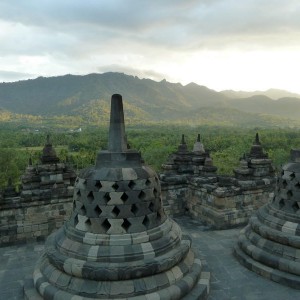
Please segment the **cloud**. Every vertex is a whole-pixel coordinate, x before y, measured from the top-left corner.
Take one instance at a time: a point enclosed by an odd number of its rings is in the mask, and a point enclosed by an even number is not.
[[[12,0],[8,1],[0,1],[0,64],[3,69],[26,74],[35,74],[47,76],[69,73],[81,74],[93,72],[117,71],[158,80],[165,78],[169,80],[188,80],[198,72],[201,80],[211,73],[211,78],[216,78],[217,70],[205,69],[211,65],[221,68],[221,62],[238,54],[248,52],[247,57],[251,56],[251,51],[262,51],[266,52],[281,49],[299,49],[300,31],[300,4],[298,0],[246,0],[242,1],[230,0],[154,0],[150,1],[132,0],[113,0],[107,1],[91,0],[87,1],[77,0],[29,0],[23,1]],[[209,61],[213,60],[217,52],[218,64]],[[196,78],[191,80],[198,82]]]
[[[138,76],[140,78],[147,78],[158,81],[165,79],[165,78],[169,76],[166,74],[160,73],[153,70],[149,70],[134,68],[120,65],[112,64],[113,65],[108,65],[97,67],[97,71],[101,73],[110,72],[117,72],[124,73],[130,75]]]
[[[189,49],[195,47],[207,48],[222,41],[224,46],[235,42],[239,43],[240,39],[267,44],[268,40],[285,35],[287,31],[300,32],[300,7],[297,0],[289,0],[284,2],[277,0],[250,0],[238,2],[234,0],[196,1],[191,0],[165,1],[114,0],[108,1],[91,0],[87,3],[80,0],[66,0],[62,1],[52,0],[39,1],[33,0],[25,1],[1,1],[0,6],[0,18],[5,21],[29,27],[36,33],[44,32],[52,41],[54,37],[59,40],[66,36],[78,42],[97,43],[118,39],[137,42],[165,47],[177,47],[181,49]],[[259,38],[265,36],[269,38]]]
[[[34,74],[26,73],[10,71],[2,70],[0,70],[0,81],[14,81],[38,77]]]

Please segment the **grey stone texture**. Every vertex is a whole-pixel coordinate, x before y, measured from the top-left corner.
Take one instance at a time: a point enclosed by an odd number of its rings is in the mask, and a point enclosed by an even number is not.
[[[39,259],[33,273],[33,278],[24,285],[25,299],[166,299],[206,299],[209,291],[209,274],[205,269],[196,251],[192,249],[190,237],[182,234],[180,227],[172,220],[167,217],[162,206],[160,183],[157,174],[143,163],[139,152],[127,148],[121,95],[112,95],[112,103],[108,150],[98,152],[95,166],[81,171],[75,183],[73,198],[73,211],[69,220],[56,232],[50,235],[45,244],[45,251]]]
[[[277,299],[294,300],[299,298],[299,291],[276,283],[260,276],[239,264],[232,254],[232,249],[236,242],[239,234],[240,229],[218,230],[210,230],[200,222],[192,219],[187,216],[182,216],[175,219],[182,229],[183,233],[189,233],[193,239],[193,246],[200,251],[200,257],[203,269],[208,267],[211,277],[203,276],[202,282],[206,282],[210,281],[210,288],[208,300],[272,300]],[[36,260],[44,251],[44,242],[33,242],[28,244],[8,246],[0,248],[0,299],[19,300],[23,299],[23,285],[24,279],[28,274],[32,274]],[[192,291],[189,295],[191,300],[196,299]],[[135,289],[144,288],[144,283],[139,287],[137,283]],[[173,276],[171,272],[166,275],[172,280]],[[26,280],[26,285],[34,283]],[[30,297],[31,300],[35,299],[32,293]]]
[[[0,202],[0,246],[4,246],[10,244],[26,242],[36,240],[44,239],[53,231],[61,227],[64,221],[69,218],[72,206],[73,187],[76,175],[71,166],[63,162],[59,162],[48,136],[46,144],[43,150],[43,154],[41,158],[41,163],[33,166],[30,160],[25,172],[21,179],[22,183],[20,194],[16,192],[10,183],[5,190],[3,197]]]
[[[203,145],[200,139],[200,134],[199,134],[193,148],[193,151],[189,151],[186,144],[185,140],[185,136],[183,135],[177,151],[169,156],[168,160],[165,164],[161,165],[165,175],[164,179],[169,182],[175,181],[176,182],[181,181],[185,181],[187,175],[192,174],[213,174],[217,171],[217,167],[213,166],[212,160],[210,156],[209,151],[205,150]]]
[[[177,152],[171,155],[168,163],[163,165],[163,172],[160,176],[162,189],[162,199],[167,213],[174,216],[187,214],[194,218],[198,218],[219,229],[225,229],[247,223],[253,212],[273,198],[276,180],[274,176],[274,169],[271,161],[263,151],[258,134],[256,134],[255,140],[250,150],[250,153],[246,155],[240,160],[241,166],[235,170],[235,177],[220,176],[215,173],[218,168],[213,167],[211,158],[206,154],[210,151],[205,151],[199,135],[191,153],[189,152],[183,138]]]
[[[238,260],[248,268],[261,275],[279,283],[298,289],[300,289],[300,266],[299,262],[300,256],[300,204],[299,200],[300,174],[300,150],[291,150],[291,161],[283,166],[280,177],[278,179],[275,195],[270,203],[268,203],[259,209],[251,218],[248,225],[241,231],[237,244],[233,250]]]
[[[235,177],[241,180],[258,179],[272,177],[274,176],[274,168],[272,165],[272,160],[268,158],[268,154],[264,153],[262,146],[260,142],[258,133],[256,133],[255,139],[251,148],[249,154],[245,154],[240,160],[240,167],[235,169],[234,168]]]

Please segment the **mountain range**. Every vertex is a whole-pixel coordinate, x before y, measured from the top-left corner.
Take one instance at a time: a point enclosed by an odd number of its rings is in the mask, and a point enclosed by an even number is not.
[[[125,111],[125,117],[131,122],[172,122],[229,125],[247,125],[252,126],[259,125],[263,126],[274,125],[300,125],[300,95],[294,94],[280,90],[270,90],[263,92],[244,92],[226,91],[218,92],[203,86],[193,83],[185,85],[178,83],[171,83],[165,80],[159,82],[148,79],[143,79],[121,73],[108,72],[103,74],[75,75],[69,75],[53,77],[39,77],[34,79],[8,83],[0,83],[0,112],[6,116],[13,115],[16,120],[19,115],[38,116],[45,118],[61,117],[70,118],[78,118],[78,122],[91,123],[107,122],[109,115],[111,94],[118,93],[123,96]]]

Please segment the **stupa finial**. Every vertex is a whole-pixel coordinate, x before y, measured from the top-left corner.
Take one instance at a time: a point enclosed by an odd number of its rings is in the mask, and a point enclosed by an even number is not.
[[[9,177],[7,182],[7,186],[10,187],[12,186],[12,179],[13,178]]]
[[[197,138],[197,142],[200,142],[200,134],[198,134]]]
[[[108,150],[112,152],[123,152],[127,150],[127,145],[125,131],[124,115],[123,108],[122,96],[118,94],[113,94],[111,100],[111,105],[110,122],[109,135]]]
[[[185,137],[183,133],[182,135],[181,144],[186,144],[185,139]]]
[[[259,135],[257,131],[255,138],[255,144],[260,145]]]

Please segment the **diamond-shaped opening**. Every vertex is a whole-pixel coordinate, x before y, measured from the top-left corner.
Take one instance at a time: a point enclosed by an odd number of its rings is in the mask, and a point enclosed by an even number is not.
[[[85,222],[85,223],[87,226],[91,226],[91,220],[88,218]]]
[[[102,212],[101,208],[97,205],[96,206],[94,209],[94,210],[98,216],[100,216]]]
[[[138,196],[139,199],[144,200],[145,200],[146,196],[145,192],[141,191]]]
[[[290,177],[292,181],[295,177],[295,173],[294,172],[290,174]]]
[[[300,182],[297,182],[297,184],[295,184],[295,187],[298,189],[300,189]]]
[[[283,180],[282,183],[283,188],[286,188],[287,186],[288,185],[286,180]]]
[[[150,202],[149,206],[148,207],[151,212],[154,212],[154,206],[153,202]]]
[[[78,221],[78,216],[77,214],[74,218],[74,226],[76,226],[78,224],[79,220]]]
[[[283,200],[282,198],[279,202],[279,207],[282,208],[285,206],[284,198]]]
[[[147,186],[150,186],[151,184],[151,182],[148,178],[145,182],[146,187]]]
[[[155,198],[156,198],[158,194],[157,188],[156,190],[154,187],[153,192]]]
[[[123,202],[127,202],[125,201],[129,198],[127,194],[124,192],[120,198]]]
[[[116,206],[115,206],[112,211],[113,215],[116,217],[119,215],[120,211],[120,209]]]
[[[106,194],[105,192],[104,199],[106,201],[106,205],[111,199],[110,194],[107,192]]]
[[[111,225],[107,219],[106,218],[102,224],[101,224],[103,228],[106,232],[110,229]]]
[[[126,230],[126,233],[131,225],[131,223],[126,219],[124,219],[124,221],[121,226]]]
[[[112,186],[112,187],[116,192],[118,190],[119,186],[116,181]]]
[[[288,198],[291,198],[293,196],[293,192],[290,190],[288,190],[287,194]]]
[[[147,228],[149,227],[150,223],[150,221],[147,215],[146,215],[143,220],[142,224]]]
[[[128,186],[131,190],[132,189],[136,186],[136,183],[135,182],[131,180],[128,184]]]
[[[73,210],[77,209],[76,208],[76,201],[73,201]]]
[[[281,174],[282,177],[284,175],[284,171],[282,169]]]
[[[300,209],[298,208],[300,208],[298,202],[295,201],[292,206],[292,207],[295,213],[296,212]]]
[[[80,214],[82,215],[86,215],[86,209],[84,205],[82,205],[80,209]]]
[[[101,189],[102,188],[102,184],[101,184],[100,180],[96,180],[95,185],[96,188]]]
[[[136,204],[133,204],[131,207],[131,211],[135,216],[137,214],[139,210]]]
[[[81,197],[81,192],[79,188],[76,194],[78,197]]]
[[[90,191],[87,196],[87,198],[90,203],[93,202],[94,198],[93,192],[91,191]]]

